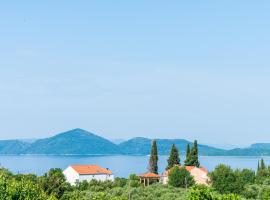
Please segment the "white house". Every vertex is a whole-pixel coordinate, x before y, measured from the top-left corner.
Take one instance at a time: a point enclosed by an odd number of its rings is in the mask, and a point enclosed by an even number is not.
[[[208,176],[208,170],[202,167],[199,168],[194,166],[185,166],[185,169],[190,172],[191,176],[193,176],[195,183],[198,184],[208,185],[210,180]],[[162,174],[161,179],[161,181],[163,184],[167,184],[168,182],[168,178],[169,170],[167,170]],[[178,166],[181,167],[183,166]]]
[[[72,185],[74,185],[77,183],[75,182],[80,182],[86,180],[86,181],[90,181],[94,179],[100,181],[104,181],[109,180],[114,181],[114,176],[111,171],[105,168],[103,168],[98,165],[69,165],[63,172],[64,176],[65,175],[67,182],[68,182]]]

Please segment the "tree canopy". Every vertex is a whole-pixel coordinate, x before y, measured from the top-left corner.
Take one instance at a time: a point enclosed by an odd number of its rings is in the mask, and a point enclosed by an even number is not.
[[[167,159],[168,164],[166,169],[170,169],[176,165],[180,165],[180,159],[179,152],[176,146],[175,145],[174,143],[171,148],[170,153],[168,160]]]
[[[175,187],[179,187],[186,188],[191,186],[194,185],[194,181],[192,176],[190,174],[185,168],[186,167],[175,166],[174,167],[170,169],[168,176],[169,180],[168,184]]]
[[[197,140],[195,140],[193,145],[190,151],[189,149],[189,145],[188,143],[186,155],[185,165],[188,166],[193,166],[200,167],[200,164],[198,154],[198,147]]]

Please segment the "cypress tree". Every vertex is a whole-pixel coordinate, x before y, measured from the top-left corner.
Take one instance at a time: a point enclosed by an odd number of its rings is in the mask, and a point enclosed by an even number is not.
[[[152,145],[151,153],[149,161],[149,172],[153,173],[158,174],[158,156],[157,145],[156,140],[153,140]]]
[[[258,160],[257,169],[257,173],[260,169],[260,162]]]
[[[266,166],[263,159],[261,159],[260,169],[262,169],[262,170],[266,168]]]
[[[192,148],[190,152],[190,163],[189,161],[190,166],[193,166],[200,167],[200,165],[198,155],[198,149],[197,140],[195,140]]]
[[[180,165],[180,161],[179,152],[176,146],[175,145],[174,143],[171,148],[170,155],[167,161],[168,161],[168,165],[166,169],[170,169],[176,165]]]
[[[186,159],[184,163],[185,163],[185,166],[189,166],[190,164],[190,146],[191,145],[187,144],[186,153]]]

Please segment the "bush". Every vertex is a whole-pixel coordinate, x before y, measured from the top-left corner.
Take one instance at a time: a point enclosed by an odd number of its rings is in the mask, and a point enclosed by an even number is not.
[[[122,178],[115,178],[114,185],[117,187],[122,187],[126,186],[128,181],[126,180],[128,179]]]
[[[188,197],[188,200],[213,200],[214,198],[214,197],[209,188],[205,186],[196,186],[192,188]]]
[[[259,199],[264,199],[262,200],[266,199],[270,199],[270,186],[262,186],[260,191],[259,194]]]
[[[188,200],[239,200],[243,199],[239,196],[235,194],[225,194],[221,195],[216,193],[209,188],[205,186],[196,186],[191,189],[191,190],[188,197]]]
[[[44,176],[40,177],[40,179],[39,183],[44,191],[49,195],[53,195],[57,197],[57,198],[61,198],[61,197],[64,193],[66,191],[69,189],[70,189],[70,185],[66,182],[65,176],[63,174],[61,169],[50,169]]]
[[[187,170],[183,167],[176,166],[171,169],[168,176],[169,180],[168,184],[174,187],[183,187],[181,188],[189,187],[195,184],[193,178]]]
[[[243,196],[248,199],[255,199],[257,198],[261,187],[259,185],[253,184],[251,185],[246,185],[242,193]]]
[[[135,174],[131,174],[129,177],[128,183],[130,187],[140,187],[141,185],[139,177]]]

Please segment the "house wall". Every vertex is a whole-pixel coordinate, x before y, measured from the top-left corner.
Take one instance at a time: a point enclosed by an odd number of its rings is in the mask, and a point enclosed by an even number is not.
[[[64,174],[67,181],[68,182],[72,185],[75,185],[77,180],[79,180],[79,175],[73,168],[69,166],[68,168],[63,171],[63,175]]]
[[[87,180],[85,181],[90,181],[94,179],[100,181],[104,181],[109,180],[114,181],[114,175],[101,174],[99,175],[80,175],[79,177],[79,181],[83,181]]]
[[[168,176],[162,176],[161,179],[161,183],[165,185],[166,184],[168,184]]]
[[[195,168],[191,170],[190,173],[193,176],[196,183],[197,184],[201,184],[208,185],[209,177],[208,178],[207,173],[203,171],[198,168]]]
[[[72,185],[75,185],[77,181],[90,181],[94,179],[100,181],[104,181],[109,180],[114,181],[114,175],[101,174],[97,175],[79,175],[73,168],[69,166],[66,170],[63,171],[64,176],[65,175],[67,182],[68,182]]]

